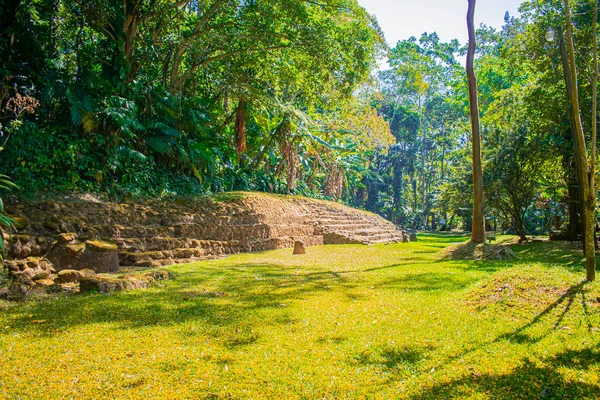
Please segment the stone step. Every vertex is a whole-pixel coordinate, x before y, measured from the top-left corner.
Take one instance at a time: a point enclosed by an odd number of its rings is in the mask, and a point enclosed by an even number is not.
[[[330,225],[351,224],[374,224],[375,222],[363,219],[355,219],[341,218],[339,219],[327,219],[315,220],[316,225],[317,224],[324,225]]]
[[[391,234],[395,231],[385,230],[387,229],[382,229],[378,227],[374,227],[374,228],[363,229],[357,230],[353,233],[364,236],[380,234],[383,233],[387,234]]]
[[[316,228],[314,226],[305,224],[301,225],[293,225],[271,224],[269,230],[269,237],[298,237],[311,236],[315,235]]]
[[[142,266],[151,262],[157,261],[158,262],[152,264],[160,264],[164,260],[189,259],[196,259],[198,260],[205,256],[210,255],[214,256],[223,254],[224,253],[214,254],[205,253],[205,250],[200,248],[187,248],[185,249],[179,249],[158,251],[146,252],[138,252],[134,253],[122,252],[119,253],[119,261],[121,266]]]
[[[165,214],[147,215],[137,215],[131,216],[114,214],[106,215],[87,215],[81,220],[85,220],[88,225],[126,225],[131,226],[135,225],[142,226],[166,226],[186,224],[211,225],[249,225],[263,223],[265,218],[259,215],[250,215],[237,217],[231,216],[208,216],[200,214],[166,213]]]
[[[378,233],[365,234],[359,233],[358,236],[366,237],[369,241],[380,240],[385,240],[389,239],[389,240],[397,238],[398,237],[394,235],[389,233],[384,232],[380,232]]]
[[[248,238],[268,238],[271,226],[266,224],[242,225],[214,225],[210,226],[193,224],[181,224],[170,226],[146,226],[138,225],[134,226],[114,225],[100,225],[89,229],[87,233],[93,236],[99,236],[103,238],[144,238],[165,237],[188,238],[210,240],[228,241],[235,240],[245,240]]]
[[[402,239],[400,238],[396,239],[389,240],[391,239],[385,239],[371,240],[370,243],[372,244],[391,243],[398,243],[402,242]]]
[[[367,219],[361,216],[342,214],[324,214],[326,215],[322,215],[316,216],[315,215],[314,220],[320,222],[320,221],[327,222],[331,222],[339,220],[363,221]]]
[[[319,227],[323,230],[342,231],[353,231],[372,228],[374,224],[362,223],[348,223],[346,224],[324,224]]]

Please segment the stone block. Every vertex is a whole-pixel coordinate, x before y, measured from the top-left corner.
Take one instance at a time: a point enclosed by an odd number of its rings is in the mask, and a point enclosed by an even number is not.
[[[295,241],[294,246],[293,254],[295,255],[299,255],[306,254],[306,249],[305,245],[303,241]]]
[[[62,270],[58,272],[57,276],[57,280],[61,283],[76,283],[80,281],[82,277],[82,275],[79,271],[75,270],[65,269],[67,270]]]

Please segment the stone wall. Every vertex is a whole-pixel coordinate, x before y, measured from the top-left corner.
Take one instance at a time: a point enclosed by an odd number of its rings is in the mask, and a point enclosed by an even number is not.
[[[44,263],[49,262],[55,271],[66,269],[91,269],[97,272],[113,272],[124,266],[159,266],[192,261],[231,254],[293,247],[296,240],[308,246],[327,244],[361,243],[365,244],[402,241],[402,237],[393,224],[375,215],[335,203],[299,197],[248,193],[236,193],[221,201],[211,198],[181,199],[170,201],[152,201],[144,203],[110,203],[94,201],[76,201],[64,202],[48,201],[36,204],[8,204],[5,210],[17,220],[18,232],[7,238],[8,260],[44,257]]]

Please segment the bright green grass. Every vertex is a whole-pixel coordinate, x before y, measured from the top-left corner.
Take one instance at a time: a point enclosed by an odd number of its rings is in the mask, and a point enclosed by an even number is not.
[[[579,253],[573,247],[542,243],[517,248],[520,260],[493,262],[440,261],[435,254],[442,248],[465,237],[423,235],[418,243],[383,246],[325,246],[309,248],[306,256],[292,256],[290,249],[234,257],[171,268],[178,278],[161,287],[112,295],[70,296],[18,304],[0,303],[0,398],[151,398],[164,399],[205,398],[288,398],[539,399],[545,389],[546,398],[566,399],[599,398],[600,352],[600,284],[584,284]]]

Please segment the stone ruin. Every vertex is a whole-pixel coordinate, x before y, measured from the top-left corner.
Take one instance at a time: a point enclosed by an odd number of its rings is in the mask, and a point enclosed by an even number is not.
[[[363,244],[403,242],[403,234],[391,223],[376,215],[331,202],[298,197],[248,193],[229,194],[227,200],[217,201],[212,198],[179,199],[171,201],[152,201],[144,203],[107,203],[95,201],[56,202],[48,201],[32,205],[14,204],[6,206],[6,212],[17,220],[18,232],[6,237],[8,258],[5,263],[13,277],[29,276],[34,270],[34,275],[23,281],[21,291],[29,290],[38,285],[37,280],[49,285],[61,270],[85,270],[97,273],[110,273],[122,271],[124,267],[157,267],[219,257],[230,254],[252,252],[294,247],[295,242],[300,241],[306,246],[329,244]]]

